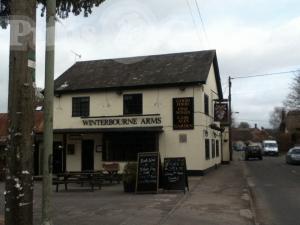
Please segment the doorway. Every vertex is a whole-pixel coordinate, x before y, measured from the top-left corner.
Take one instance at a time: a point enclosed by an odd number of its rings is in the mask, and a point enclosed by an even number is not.
[[[62,143],[60,142],[54,142],[53,145],[53,174],[63,173],[63,150]]]
[[[34,174],[35,176],[40,175],[40,154],[39,149],[40,143],[38,142],[35,143],[34,152]]]
[[[94,170],[94,141],[92,140],[82,140],[82,148],[81,161],[82,171],[93,170]]]

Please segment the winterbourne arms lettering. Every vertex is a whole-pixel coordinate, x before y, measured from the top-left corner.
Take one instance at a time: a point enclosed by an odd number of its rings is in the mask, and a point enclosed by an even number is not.
[[[155,116],[157,117],[144,117],[116,118],[105,118],[87,119],[83,119],[82,121],[84,126],[110,126],[132,126],[155,125],[161,125],[162,123],[161,117],[159,116]]]

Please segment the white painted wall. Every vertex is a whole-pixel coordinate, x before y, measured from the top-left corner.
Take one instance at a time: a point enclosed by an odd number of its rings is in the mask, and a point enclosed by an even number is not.
[[[229,162],[230,160],[229,142],[229,133],[228,126],[225,130],[225,131],[223,135],[223,159],[221,159],[225,162]]]

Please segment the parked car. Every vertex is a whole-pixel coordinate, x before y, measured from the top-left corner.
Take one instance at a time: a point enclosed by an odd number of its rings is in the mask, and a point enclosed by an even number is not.
[[[243,145],[240,143],[234,143],[233,145],[233,149],[236,151],[243,151],[244,145]]]
[[[286,163],[291,164],[300,164],[300,146],[296,146],[298,147],[291,148],[286,155]]]
[[[274,140],[264,140],[262,143],[263,151],[264,155],[271,155],[278,156],[279,152],[277,142]]]
[[[259,146],[247,146],[245,147],[244,148],[245,156],[245,160],[248,160],[250,158],[259,158],[257,159],[261,160],[263,159],[263,155],[262,150]]]

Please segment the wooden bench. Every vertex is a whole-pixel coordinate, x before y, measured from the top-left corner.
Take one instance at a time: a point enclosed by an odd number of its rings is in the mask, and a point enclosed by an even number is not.
[[[111,183],[113,183],[113,181],[117,181],[115,182],[120,183],[121,179],[120,173],[119,175],[118,172],[120,170],[120,166],[119,163],[103,163],[103,168],[104,174],[103,172],[104,178],[104,179],[110,182]]]
[[[81,184],[82,187],[84,184],[88,184],[91,188],[92,191],[94,191],[94,186],[98,186],[100,190],[101,188],[104,180],[103,173],[100,171],[94,171],[92,172],[68,172],[60,174],[56,174],[53,178],[53,185],[56,185],[56,191],[57,193],[59,189],[59,185],[64,185],[66,191],[68,191],[68,184],[74,183],[77,184]]]

